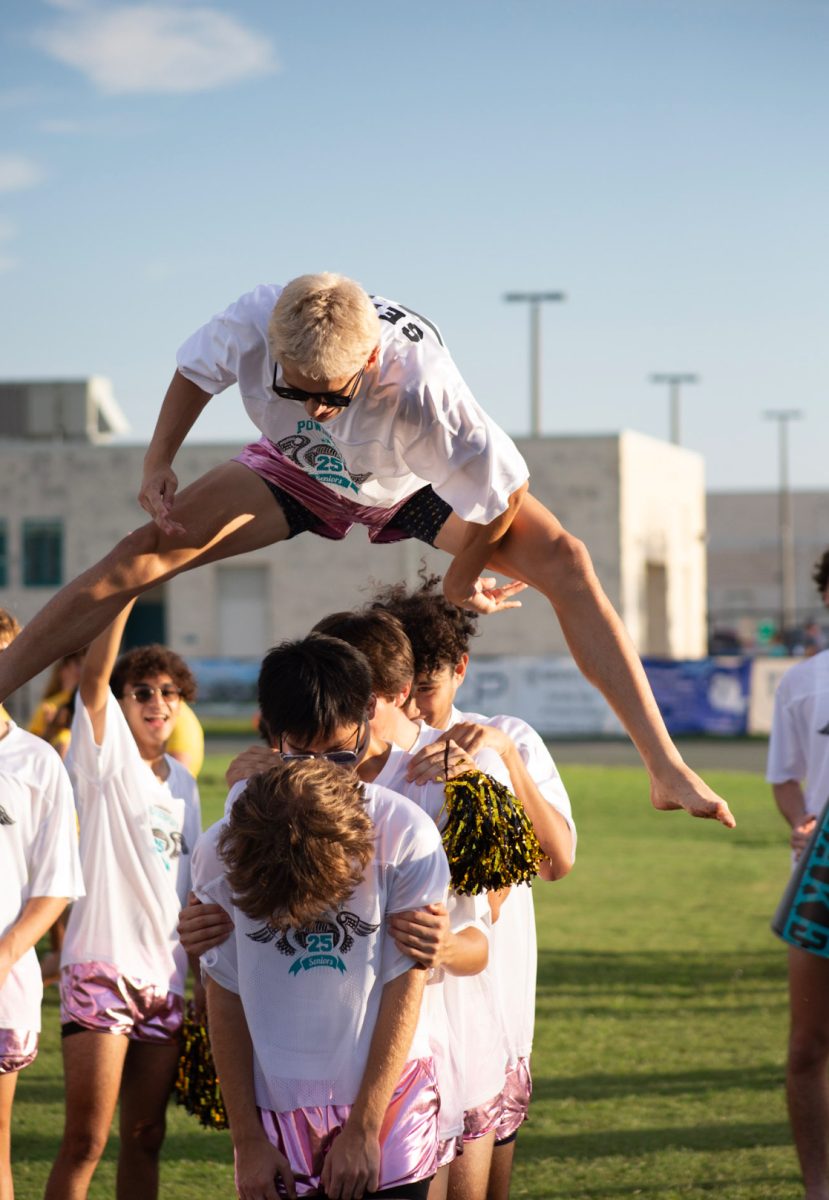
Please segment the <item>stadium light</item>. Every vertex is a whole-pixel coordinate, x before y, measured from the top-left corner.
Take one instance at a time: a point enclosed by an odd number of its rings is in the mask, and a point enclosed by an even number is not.
[[[794,626],[796,619],[796,589],[793,516],[789,472],[788,423],[803,416],[802,411],[793,409],[764,410],[763,418],[778,422],[778,454],[779,466],[778,489],[778,542],[780,597],[779,631],[781,635]]]
[[[528,303],[530,307],[530,360],[531,436],[541,436],[542,415],[541,410],[541,328],[540,317],[541,305],[546,302],[562,302],[567,299],[564,292],[511,292],[504,295],[504,300],[511,303],[515,302]]]
[[[686,372],[682,373],[659,373],[650,375],[650,382],[657,384],[669,384],[669,439],[672,444],[679,445],[681,441],[680,430],[680,393],[681,385],[687,383],[694,384],[699,382],[699,376],[692,373]]]

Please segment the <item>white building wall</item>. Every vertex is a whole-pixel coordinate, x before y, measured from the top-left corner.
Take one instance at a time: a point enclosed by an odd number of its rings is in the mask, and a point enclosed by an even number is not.
[[[704,570],[700,537],[705,524],[702,467],[695,455],[637,435],[524,439],[518,443],[531,468],[531,491],[588,547],[606,591],[628,625],[636,643],[641,636],[641,565],[648,555],[660,555],[669,563],[672,648],[678,655],[704,652]],[[0,509],[6,521],[9,553],[8,587],[0,588],[0,606],[13,610],[25,623],[49,598],[55,589],[22,587],[20,533],[25,517],[56,518],[64,521],[64,582],[103,557],[122,536],[146,520],[136,500],[145,448],[137,446],[46,445],[0,440]],[[322,615],[368,601],[377,585],[404,580],[415,585],[421,561],[431,571],[442,574],[449,559],[442,553],[414,541],[371,547],[364,529],[354,528],[345,546],[308,535],[233,560],[233,569],[249,565],[266,569],[268,601],[265,622],[267,644],[304,634]],[[168,643],[184,655],[219,655],[219,564],[212,564],[174,579],[164,590]],[[536,593],[526,593],[522,609],[481,620],[477,651],[486,654],[566,654],[566,644],[548,602]],[[181,487],[237,453],[236,445],[193,445],[183,447],[175,464]]]
[[[620,434],[620,506],[622,594],[621,612],[636,647],[642,655],[655,654],[676,658],[697,658],[706,653],[706,575],[704,462],[698,454],[631,431]],[[647,581],[649,564],[664,569],[666,590],[665,603],[667,627],[664,640],[653,635],[653,613],[649,622]]]

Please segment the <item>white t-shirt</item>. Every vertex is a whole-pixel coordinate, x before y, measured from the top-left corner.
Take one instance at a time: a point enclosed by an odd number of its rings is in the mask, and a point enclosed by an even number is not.
[[[96,745],[89,715],[81,703],[76,710],[67,765],[72,779],[80,826],[80,852],[88,895],[74,906],[66,929],[61,965],[99,961],[113,965],[124,977],[183,995],[188,958],[176,935],[177,915],[188,899],[192,851],[200,831],[200,806],[196,781],[180,763],[166,755],[169,777],[161,782],[142,758],[116,697],[108,695],[102,745]]]
[[[503,1086],[507,1056],[499,996],[489,966],[473,976],[458,976],[442,971],[442,998],[431,985],[427,990],[431,1037],[442,1101],[440,1129],[442,1141],[457,1135],[456,1124],[463,1128],[463,1112],[485,1103],[500,1092]],[[407,764],[416,751],[442,737],[443,731],[421,724],[416,744],[407,752],[394,745],[376,782],[408,797],[435,821],[440,830],[445,826],[445,785],[435,782],[419,784],[406,779]],[[451,932],[457,933],[470,926],[479,929],[491,943],[492,927],[490,908],[486,895],[462,896],[450,891],[449,915]],[[499,755],[487,747],[473,757],[479,769],[509,785],[509,775]]]
[[[201,901],[220,904],[233,918],[235,930],[226,941],[201,957],[204,970],[218,983],[241,997],[253,1047],[255,1100],[260,1107],[281,1113],[303,1107],[353,1103],[362,1080],[384,985],[412,967],[412,960],[398,951],[386,929],[387,916],[447,899],[448,865],[434,823],[406,799],[374,784],[363,785],[367,810],[375,826],[375,854],[355,892],[337,911],[308,930],[277,931],[262,920],[252,920],[235,907],[216,848],[223,821],[212,826],[198,842],[193,862],[194,888]],[[409,1060],[431,1056],[426,1021],[421,1017],[408,1056]]]
[[[519,1058],[528,1058],[531,1052],[534,1032],[537,952],[534,910],[531,887],[521,885],[512,888],[502,906],[490,938],[490,967],[499,998],[511,1065]],[[566,820],[572,831],[574,857],[576,834],[569,798],[551,757],[539,735],[522,719],[502,715],[487,717],[453,708],[449,725],[465,722],[495,726],[507,733],[515,743],[530,775],[541,793]]]
[[[381,324],[379,361],[367,370],[353,403],[323,424],[308,417],[302,404],[278,397],[272,389],[275,365],[268,346],[267,327],[274,306],[283,289],[277,285],[259,285],[194,333],[177,351],[178,372],[209,394],[216,394],[237,382],[251,420],[278,449],[311,477],[341,497],[371,507],[390,508],[428,483],[465,520],[485,525],[505,511],[510,495],[529,478],[527,465],[509,437],[483,412],[467,387],[435,327],[429,321],[381,297],[373,297]]]
[[[20,916],[25,904],[34,897],[66,897],[69,901],[84,894],[70,781],[58,754],[45,741],[9,722],[9,731],[0,741],[0,935],[5,934]],[[43,989],[37,955],[33,946],[14,964],[0,992],[0,1028],[35,1032],[41,1029],[40,1011]]]
[[[775,694],[773,721],[769,744],[766,777],[769,783],[778,784],[793,780],[803,784],[806,811],[810,815],[818,816],[829,798],[829,651],[823,651],[792,666],[781,678]]]

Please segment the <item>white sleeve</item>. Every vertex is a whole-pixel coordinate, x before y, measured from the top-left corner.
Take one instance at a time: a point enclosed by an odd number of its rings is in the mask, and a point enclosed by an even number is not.
[[[218,904],[231,916],[234,912],[231,890],[227,883],[222,862],[217,850],[219,836],[224,823],[220,821],[210,827],[197,841],[192,856],[192,881],[193,891],[202,902]],[[223,987],[238,994],[239,990],[236,935],[234,930],[221,944],[205,952],[200,959],[202,970]]]
[[[491,912],[486,892],[479,893],[475,895],[461,895],[450,889],[447,901],[447,909],[449,917],[449,927],[452,933],[457,934],[470,927],[478,928],[488,936],[491,925]]]
[[[280,290],[261,286],[241,297],[195,332],[182,344],[177,353],[177,368],[181,374],[210,395],[219,394],[238,380],[242,358],[247,354],[261,355],[266,344],[262,321],[268,318]]]
[[[412,820],[408,835],[401,840],[397,861],[390,868],[390,882],[385,911],[386,916],[399,912],[419,909],[430,903],[446,903],[449,883],[449,867],[438,830],[433,821],[412,804]],[[382,956],[382,983],[388,982],[412,967],[413,959],[398,950],[387,928],[384,933]]]
[[[435,491],[462,519],[478,524],[488,524],[507,509],[509,497],[530,477],[527,464],[512,441],[481,409],[458,373],[441,387],[439,378],[434,389],[427,383],[421,388],[419,420],[406,421],[399,447],[400,454],[413,473],[431,483]]]
[[[26,891],[26,898],[41,897],[66,897],[71,900],[79,898],[85,894],[79,858],[76,818],[72,790],[67,772],[56,754],[44,760],[39,825],[28,855],[29,876]]]
[[[807,773],[808,755],[795,704],[790,702],[788,692],[781,681],[775,696],[772,726],[769,743],[766,776],[767,781],[772,784],[779,784],[794,780],[800,782],[805,781]]]
[[[100,786],[114,775],[119,774],[130,780],[137,771],[143,770],[138,749],[118,700],[110,690],[107,696],[102,739],[100,745],[96,743],[91,720],[85,705],[79,701],[73,719],[69,752],[66,765],[73,783],[85,780]],[[124,791],[125,801],[137,815],[145,813],[145,805],[140,796],[140,789],[128,786]],[[82,818],[83,803],[88,799],[99,794],[96,786],[91,792],[88,787],[75,786],[75,800]]]

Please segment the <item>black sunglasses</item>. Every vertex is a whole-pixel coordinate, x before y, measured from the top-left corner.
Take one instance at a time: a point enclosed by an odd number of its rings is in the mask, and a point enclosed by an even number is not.
[[[275,362],[272,386],[272,390],[281,398],[292,400],[302,403],[310,401],[338,408],[347,408],[357,392],[364,373],[368,364],[364,364],[349,382],[345,386],[348,390],[341,389],[335,392],[309,392],[299,388],[277,383],[278,363]]]
[[[336,765],[349,766],[355,765],[363,755],[368,741],[370,730],[368,719],[364,718],[356,730],[357,744],[355,750],[339,750],[324,752],[284,752],[282,748],[282,734],[279,738],[279,753],[283,762],[296,762],[323,759]]]

